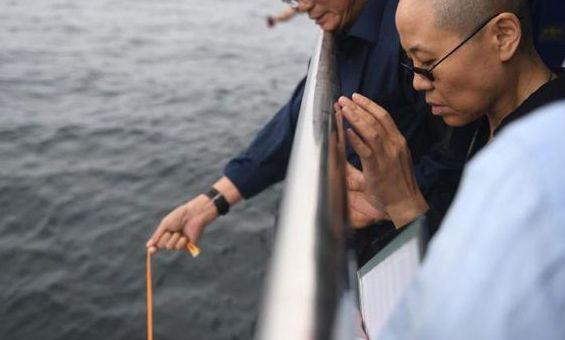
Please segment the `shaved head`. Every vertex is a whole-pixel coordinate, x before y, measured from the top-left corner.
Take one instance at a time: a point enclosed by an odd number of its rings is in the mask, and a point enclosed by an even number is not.
[[[530,8],[533,2],[532,0],[426,0],[433,7],[435,15],[435,23],[438,27],[455,31],[463,35],[467,34],[483,21],[495,14],[505,12],[509,12],[515,14],[520,20],[522,29],[523,43],[528,43],[532,36],[531,13]]]

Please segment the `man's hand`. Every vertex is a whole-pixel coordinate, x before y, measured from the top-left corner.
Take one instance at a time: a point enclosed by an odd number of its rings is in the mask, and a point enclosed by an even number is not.
[[[154,253],[159,249],[174,249],[178,250],[185,249],[188,242],[197,243],[206,226],[215,220],[218,216],[218,212],[216,207],[212,201],[204,194],[200,194],[191,200],[176,208],[166,216],[162,220],[149,240],[146,245],[150,253]],[[223,194],[230,205],[236,204],[241,198],[240,192],[230,180],[224,176],[214,183],[213,187]]]
[[[150,253],[153,253],[162,248],[179,250],[184,249],[189,241],[195,243],[197,242],[206,226],[214,220],[218,216],[217,209],[209,198],[205,195],[201,194],[184,204],[176,208],[166,216],[162,220],[153,234],[147,243]]]

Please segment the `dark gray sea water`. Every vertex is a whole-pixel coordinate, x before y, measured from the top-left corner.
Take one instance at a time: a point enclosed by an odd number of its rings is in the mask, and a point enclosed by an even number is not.
[[[281,2],[262,0],[158,0],[1,0],[0,13],[0,339],[82,339],[144,339],[146,335],[145,286],[145,241],[166,212],[205,188],[220,175],[225,162],[249,143],[257,131],[289,96],[295,84],[304,75],[318,29],[304,17],[272,30],[266,29],[264,15],[285,8]],[[160,252],[154,259],[155,309],[155,339],[252,339],[266,267],[270,252],[280,186],[241,205],[209,227],[201,242],[202,255],[194,260],[185,254]]]

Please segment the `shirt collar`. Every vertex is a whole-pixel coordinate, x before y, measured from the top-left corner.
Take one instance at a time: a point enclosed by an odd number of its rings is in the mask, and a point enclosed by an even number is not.
[[[389,1],[383,0],[367,0],[359,15],[350,28],[350,29],[342,34],[343,38],[352,37],[359,38],[373,43],[377,43],[385,5]]]
[[[557,78],[549,81],[543,85],[533,93],[516,109],[510,114],[505,117],[493,133],[493,136],[497,134],[506,126],[512,122],[536,110],[542,106],[554,101],[565,98],[563,90],[565,87],[565,77],[561,73],[557,72],[558,76]]]

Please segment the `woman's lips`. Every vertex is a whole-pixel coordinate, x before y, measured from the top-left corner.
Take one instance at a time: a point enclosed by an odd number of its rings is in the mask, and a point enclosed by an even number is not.
[[[322,25],[324,23],[326,16],[327,18],[327,13],[325,13],[321,15],[315,19],[316,24],[318,25]]]
[[[427,103],[430,105],[432,113],[435,115],[442,115],[446,113],[447,113],[447,106],[434,103]]]

